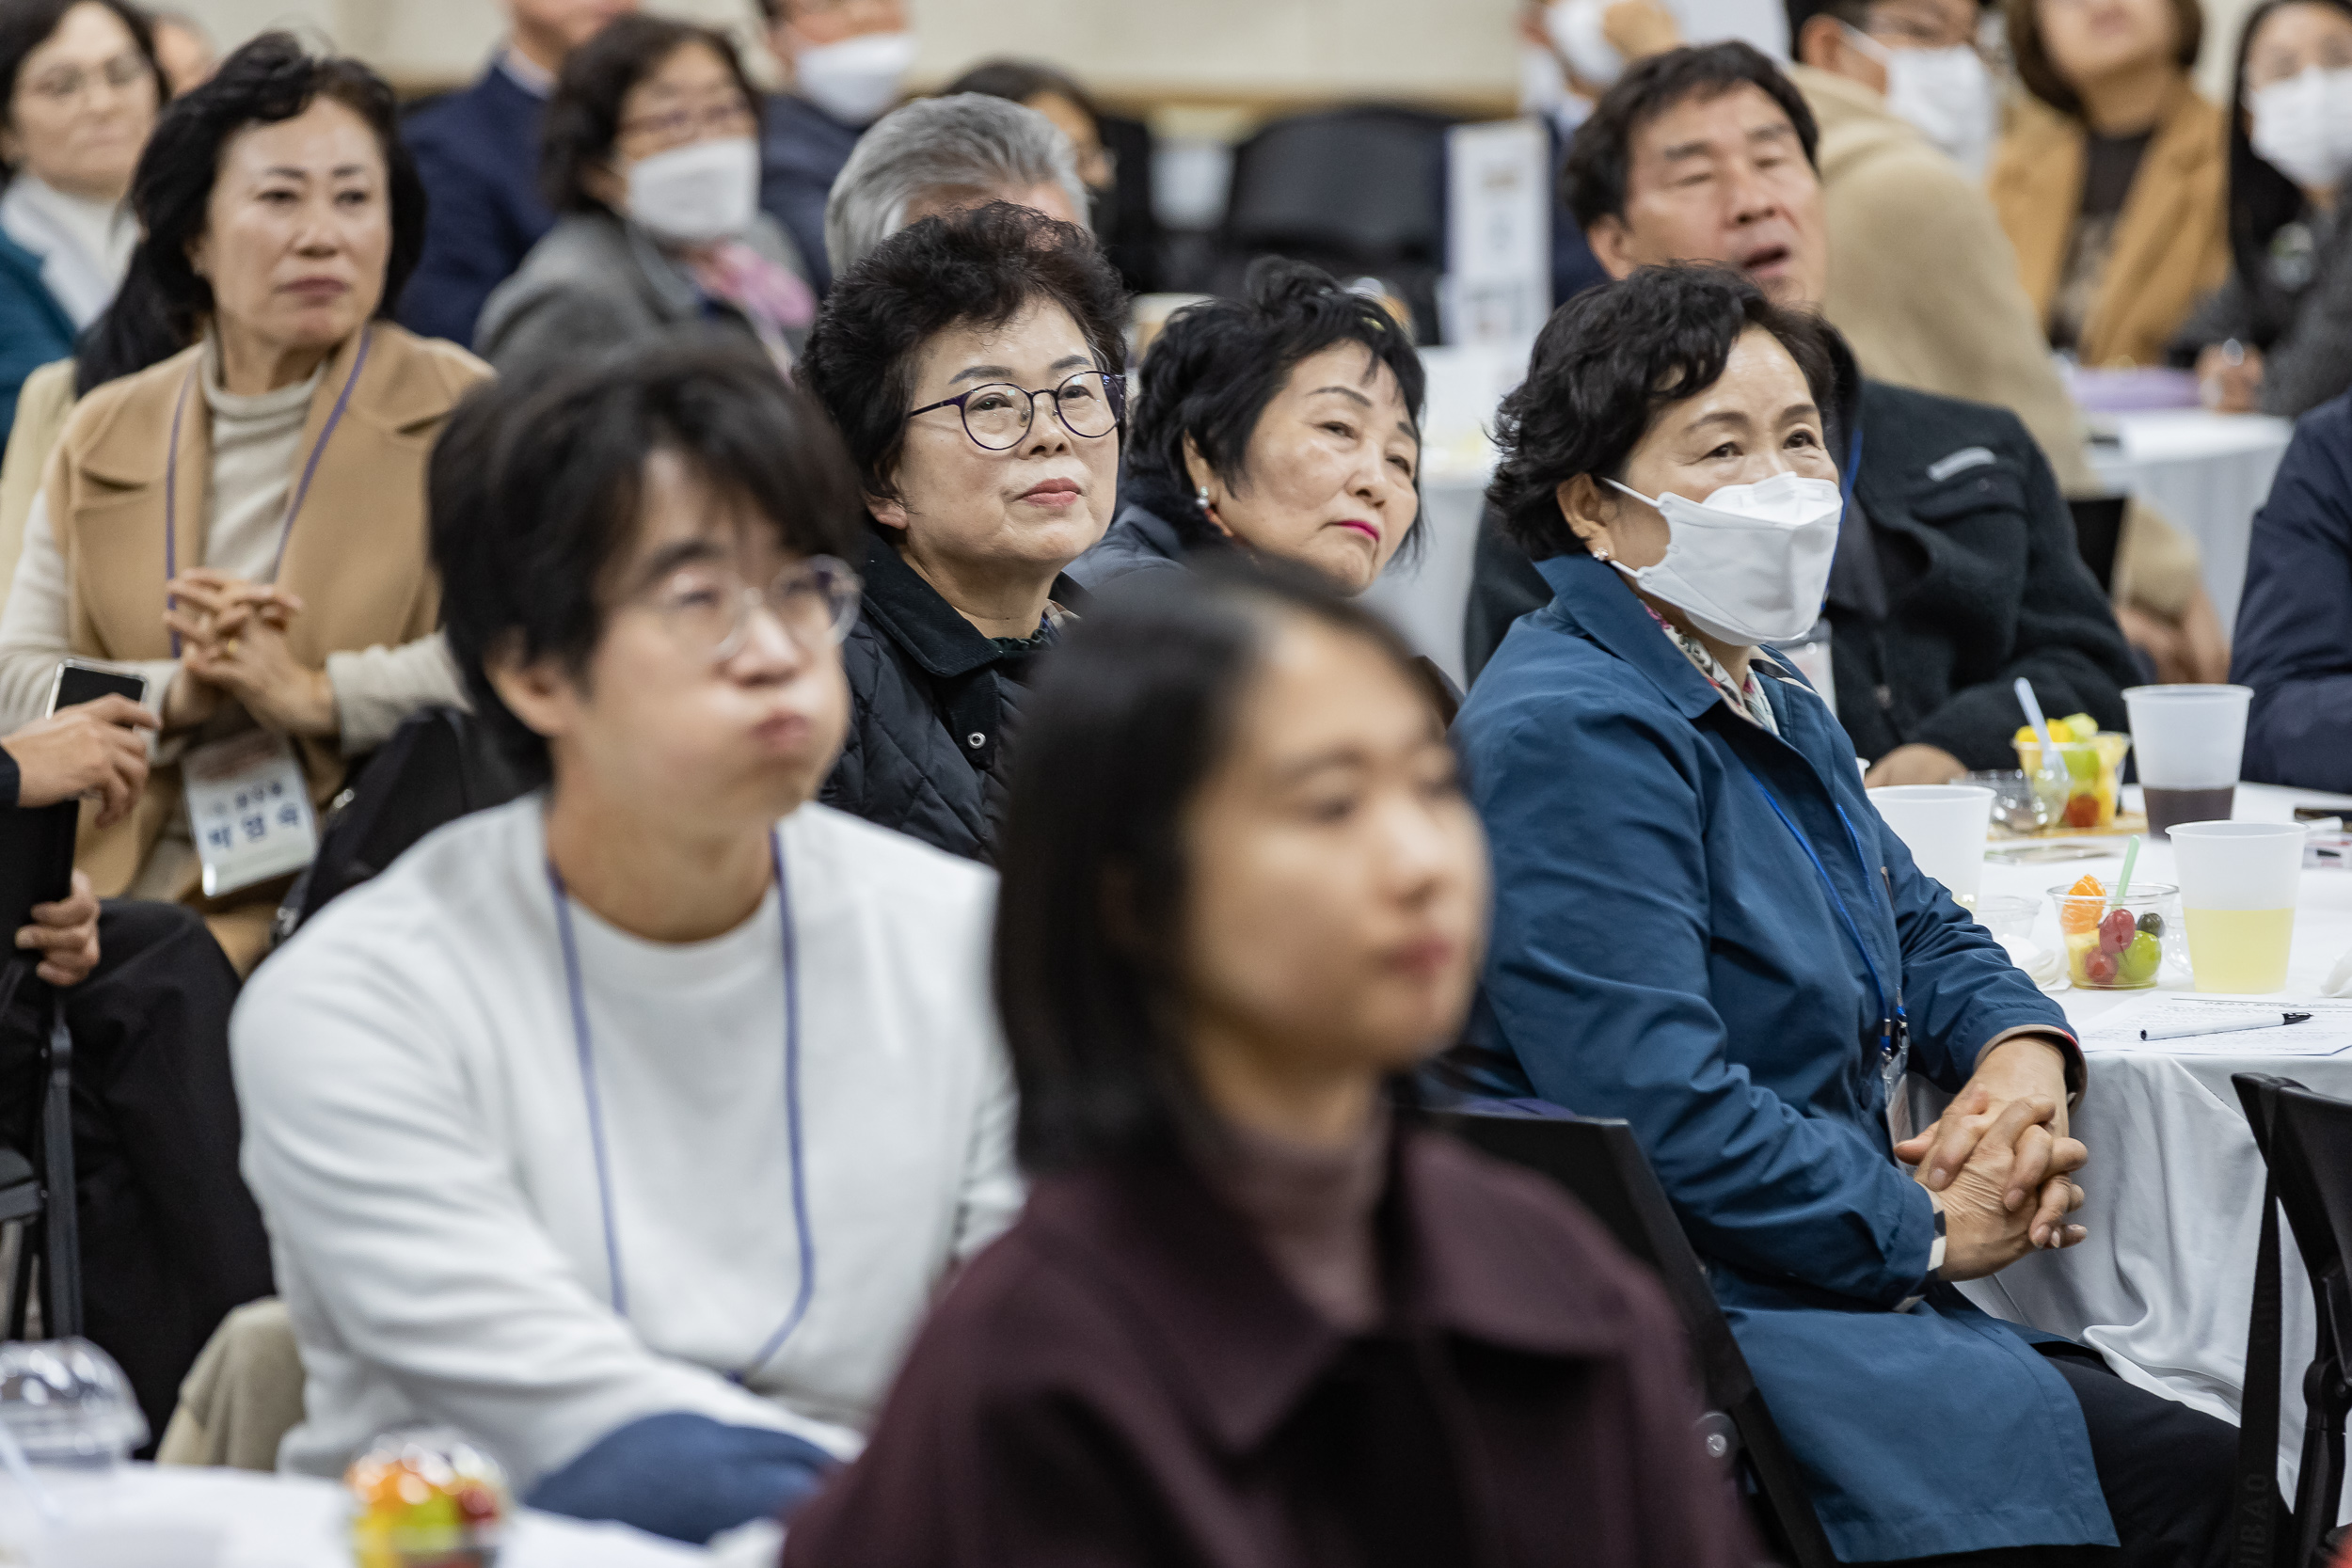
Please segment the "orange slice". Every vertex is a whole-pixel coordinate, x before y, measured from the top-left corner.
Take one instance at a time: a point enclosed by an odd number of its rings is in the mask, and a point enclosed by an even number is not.
[[[2105,912],[2104,902],[2106,892],[2104,885],[2095,876],[2086,874],[2068,890],[2070,897],[2060,908],[2061,931],[2074,934],[2093,930]]]

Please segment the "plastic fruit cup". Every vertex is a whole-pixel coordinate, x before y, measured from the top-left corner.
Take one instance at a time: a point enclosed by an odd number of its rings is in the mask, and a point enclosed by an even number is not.
[[[2053,831],[2099,829],[2111,826],[2116,815],[2122,766],[2131,748],[2131,737],[2127,733],[2101,731],[2088,741],[2054,743],[2069,777],[2069,794],[2062,821],[2053,825]],[[2041,768],[2041,746],[2037,739],[2014,744],[2022,769],[2029,775]]]
[[[2073,895],[2065,885],[2047,891],[2058,911],[2069,976],[2074,985],[2091,990],[2148,989],[2156,983],[2170,928],[2179,917],[2178,889],[2170,884],[2136,884],[2121,901],[2108,895]]]

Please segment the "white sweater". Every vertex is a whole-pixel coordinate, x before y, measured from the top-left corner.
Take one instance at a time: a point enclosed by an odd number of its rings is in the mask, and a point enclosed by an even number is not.
[[[1014,1099],[985,973],[995,879],[985,869],[814,803],[781,823],[801,994],[800,1113],[815,1288],[807,1314],[781,1351],[739,1386],[728,1381],[787,1321],[802,1281],[787,1127],[783,963],[776,894],[742,927],[706,943],[659,944],[630,937],[572,904],[627,1318],[612,1308],[605,1212],[545,852],[543,799],[532,797],[440,829],[370,884],[340,899],[258,970],[230,1027],[247,1180],[264,1212],[307,1375],[306,1417],[279,1451],[283,1468],[333,1474],[384,1428],[418,1418],[453,1422],[490,1445],[524,1489],[629,1420],[675,1410],[787,1430],[850,1457],[933,1294],[952,1267],[1010,1223],[1023,1196],[1010,1153]]]

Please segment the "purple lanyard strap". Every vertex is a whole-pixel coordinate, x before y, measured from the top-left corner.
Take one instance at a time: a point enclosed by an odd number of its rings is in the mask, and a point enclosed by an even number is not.
[[[303,505],[326,448],[342,418],[357,382],[364,369],[372,341],[372,328],[363,327],[355,363],[307,460],[284,515],[268,579],[273,584],[278,577],[294,521]],[[171,422],[166,478],[166,582],[176,578],[176,502],[178,457],[183,416],[190,388],[199,372],[193,366],[181,386]],[[173,658],[182,653],[182,640],[175,628],[169,636]],[[176,609],[176,597],[167,594],[167,607]]]

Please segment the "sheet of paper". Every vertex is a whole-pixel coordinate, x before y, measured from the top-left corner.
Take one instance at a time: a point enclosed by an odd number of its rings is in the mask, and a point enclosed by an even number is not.
[[[2310,998],[2282,995],[2256,998],[2214,996],[2176,992],[2152,992],[2106,1012],[2084,1031],[2081,1041],[2086,1052],[2131,1052],[2179,1055],[2328,1056],[2352,1049],[2352,998]],[[2142,1040],[2139,1031],[2213,1027],[2265,1019],[2275,1021],[2287,1012],[2311,1013],[2311,1019],[2292,1025],[2216,1033],[2159,1040]]]

